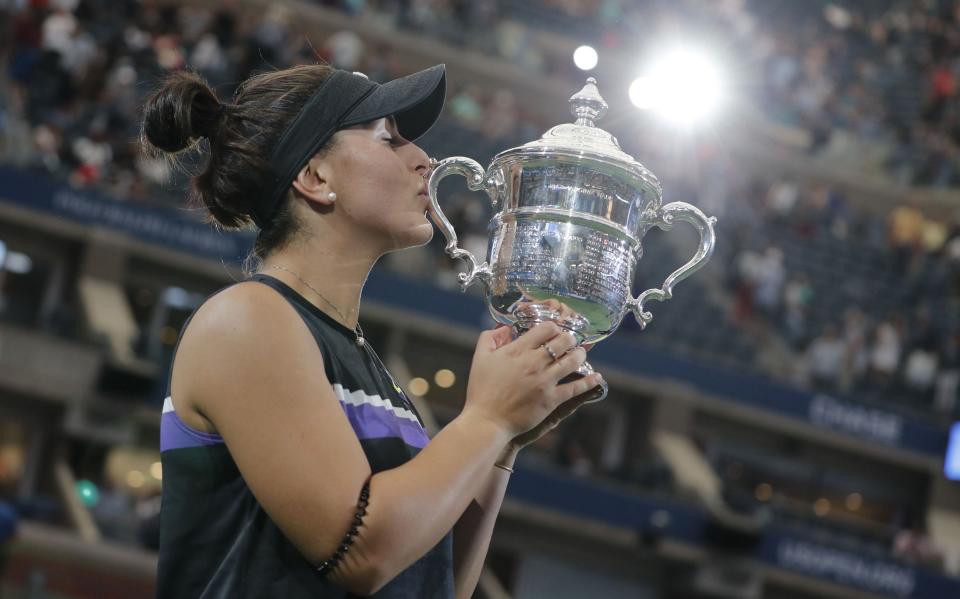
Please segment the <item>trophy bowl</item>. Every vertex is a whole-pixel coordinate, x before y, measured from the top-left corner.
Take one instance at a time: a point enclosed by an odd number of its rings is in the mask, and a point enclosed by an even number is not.
[[[653,173],[620,149],[617,139],[594,124],[608,109],[592,77],[581,90],[570,98],[571,110],[577,121],[553,127],[537,140],[496,154],[487,170],[471,158],[453,157],[434,163],[428,183],[432,220],[447,240],[446,251],[451,257],[466,260],[469,269],[458,276],[463,288],[479,280],[485,287],[485,301],[495,321],[512,326],[517,335],[543,321],[551,320],[575,334],[580,343],[597,343],[613,333],[630,311],[644,329],[653,319],[645,304],[651,300],[664,301],[671,298],[674,285],[702,267],[713,253],[715,218],[705,216],[696,206],[683,202],[662,203],[662,188]],[[456,233],[440,207],[437,194],[440,181],[451,174],[463,175],[472,191],[486,191],[496,212],[488,225],[489,238],[486,260],[481,262],[471,252],[459,247]],[[662,287],[647,290],[633,298],[631,291],[636,265],[643,253],[642,238],[652,226],[669,231],[677,220],[692,224],[699,232],[700,242],[694,257],[667,277]],[[604,398],[607,388],[595,388],[591,402]],[[578,375],[593,372],[587,364]]]

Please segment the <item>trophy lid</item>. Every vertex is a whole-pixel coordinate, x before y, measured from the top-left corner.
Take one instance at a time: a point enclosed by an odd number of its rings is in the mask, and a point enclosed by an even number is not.
[[[661,185],[654,174],[631,156],[622,150],[616,138],[608,132],[596,126],[596,122],[604,116],[609,106],[599,92],[596,78],[590,77],[583,88],[569,99],[572,114],[577,120],[573,123],[560,124],[550,129],[539,139],[525,144],[518,149],[522,153],[533,149],[540,153],[553,154],[558,152],[575,153],[602,160],[620,167],[637,175],[646,183],[654,186],[659,195]]]

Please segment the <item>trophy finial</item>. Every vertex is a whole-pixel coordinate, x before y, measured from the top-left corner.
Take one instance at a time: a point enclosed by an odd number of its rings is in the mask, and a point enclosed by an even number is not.
[[[595,127],[595,121],[603,117],[609,107],[600,94],[597,85],[597,80],[593,77],[589,77],[586,82],[586,85],[578,92],[570,98],[571,112],[577,119],[575,124],[579,126]]]

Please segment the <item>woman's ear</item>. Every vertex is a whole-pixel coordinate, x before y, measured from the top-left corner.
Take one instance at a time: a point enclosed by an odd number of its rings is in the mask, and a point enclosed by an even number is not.
[[[323,173],[323,161],[315,156],[301,169],[292,183],[293,188],[311,202],[324,207],[332,206],[335,200],[331,196],[332,191],[329,187],[327,180]]]

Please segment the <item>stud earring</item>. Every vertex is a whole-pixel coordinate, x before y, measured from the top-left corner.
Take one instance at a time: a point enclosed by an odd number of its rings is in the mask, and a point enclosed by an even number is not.
[[[331,202],[335,202],[337,197],[336,193],[334,192],[329,192],[327,196],[329,201]]]

